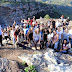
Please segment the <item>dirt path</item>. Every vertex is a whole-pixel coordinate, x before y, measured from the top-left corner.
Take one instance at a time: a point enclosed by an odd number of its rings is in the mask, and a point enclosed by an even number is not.
[[[19,59],[18,60],[18,56],[23,53],[32,54],[33,52],[33,50],[29,50],[17,49],[0,49],[0,57],[3,58],[9,59],[12,60],[19,62],[23,62]]]

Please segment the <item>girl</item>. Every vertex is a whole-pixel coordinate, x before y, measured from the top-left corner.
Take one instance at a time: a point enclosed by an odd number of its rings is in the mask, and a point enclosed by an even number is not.
[[[38,28],[36,28],[34,33],[33,34],[33,40],[34,44],[33,44],[37,50],[37,45],[40,45],[41,37],[40,29]]]
[[[67,39],[64,39],[62,45],[61,49],[59,50],[63,53],[67,53],[68,48],[69,46],[67,42]]]
[[[51,48],[52,38],[53,38],[53,34],[51,29],[49,29],[49,35],[48,33],[47,38],[48,44],[47,42],[47,47]]]
[[[3,33],[5,39],[7,40],[8,37],[10,40],[11,40],[9,36],[9,33],[5,27]]]
[[[30,42],[28,43],[32,43],[33,39],[33,27],[31,27],[27,34],[27,40]]]
[[[47,39],[47,29],[45,27],[43,37],[45,47],[46,49]]]

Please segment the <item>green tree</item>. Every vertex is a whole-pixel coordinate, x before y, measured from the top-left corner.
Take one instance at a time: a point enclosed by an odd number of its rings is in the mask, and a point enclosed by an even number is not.
[[[44,17],[46,19],[50,19],[50,17],[47,13]]]

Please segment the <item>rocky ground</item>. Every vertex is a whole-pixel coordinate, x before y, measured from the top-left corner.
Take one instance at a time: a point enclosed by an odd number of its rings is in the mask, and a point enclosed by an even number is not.
[[[59,52],[57,53],[56,51],[55,53],[53,49],[49,49],[48,47],[48,49],[41,51],[37,51],[37,53],[33,54],[26,54],[24,53],[17,57],[23,61],[27,62],[28,65],[34,65],[38,71],[39,72],[72,72],[72,56],[68,54],[63,54]]]

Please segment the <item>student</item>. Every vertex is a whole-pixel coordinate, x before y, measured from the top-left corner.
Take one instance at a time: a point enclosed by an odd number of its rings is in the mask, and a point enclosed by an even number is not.
[[[33,27],[31,27],[27,34],[27,40],[30,41],[28,42],[32,44],[33,40]]]
[[[9,34],[9,33],[5,27],[3,33],[4,34],[4,38],[7,40],[8,37],[11,41]]]
[[[30,30],[31,25],[31,21],[29,21],[27,25],[27,29],[28,27]]]
[[[27,18],[29,19],[25,21],[29,22],[30,20],[31,24],[30,25],[32,26],[33,19]]]
[[[52,42],[53,44],[52,49],[53,47],[56,51],[58,47],[58,45],[59,35],[57,34],[55,30],[54,29],[53,34],[54,34]]]
[[[70,30],[69,31],[70,37],[71,49],[72,47],[72,25]]]
[[[40,45],[41,38],[41,34],[39,28],[36,28],[34,32],[33,33],[33,42],[34,42],[33,44],[35,47],[37,51],[37,45]]]
[[[60,24],[59,20],[58,20],[55,25],[57,30],[57,27],[61,26],[60,25]]]
[[[63,32],[59,26],[57,29],[57,33],[59,36],[58,47],[60,47],[62,36],[63,38]]]
[[[43,35],[43,39],[45,47],[46,47],[47,41],[47,29],[45,27]]]
[[[64,21],[64,15],[63,15],[60,17],[62,22]]]
[[[17,39],[17,35],[19,35],[20,29],[19,31],[19,27],[17,27],[14,33],[14,38],[16,43]]]
[[[63,53],[67,53],[67,52],[69,45],[67,42],[67,39],[64,39],[62,45],[61,49],[59,50]]]
[[[26,24],[22,25],[24,26],[23,30],[24,32],[25,40],[27,40],[27,30],[26,26],[27,28]]]
[[[53,34],[51,29],[49,29],[49,35],[48,33],[47,38],[48,44],[47,42],[47,47],[51,48],[52,38],[53,38]]]
[[[17,40],[15,44],[16,46],[19,45],[19,47],[23,47],[23,49],[26,49],[26,46],[24,46],[24,42],[23,39],[24,35],[22,31],[21,30],[17,36]]]
[[[13,45],[14,43],[14,36],[15,28],[12,27],[12,29],[10,33],[11,40],[13,41]]]
[[[0,40],[1,46],[3,46],[2,41],[2,36],[1,25],[0,26]]]
[[[66,23],[67,22],[63,23],[63,33],[65,31],[66,27]]]
[[[62,37],[63,41],[65,39],[67,39],[67,43],[69,43],[69,39],[70,35],[68,29],[65,29],[65,32],[63,32],[63,39]]]

